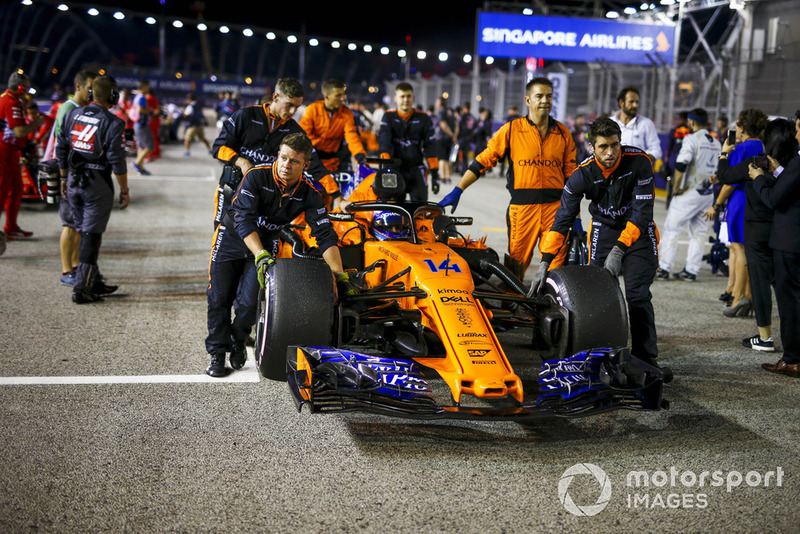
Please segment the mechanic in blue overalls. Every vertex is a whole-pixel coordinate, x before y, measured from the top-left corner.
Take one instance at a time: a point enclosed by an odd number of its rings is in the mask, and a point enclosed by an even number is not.
[[[279,230],[303,214],[325,262],[329,265],[342,292],[350,293],[355,292],[343,267],[337,243],[338,238],[328,217],[323,198],[312,183],[303,177],[303,172],[308,168],[313,149],[310,139],[303,133],[292,133],[283,138],[275,162],[253,167],[247,172],[237,190],[230,207],[226,209],[214,236],[209,269],[206,349],[212,358],[206,373],[213,377],[223,377],[228,372],[225,366],[226,353],[230,352],[230,364],[233,369],[241,369],[246,361],[245,343],[256,321],[259,287],[264,288],[267,270],[279,253]],[[236,316],[231,318],[231,307]]]
[[[80,304],[95,302],[102,299],[101,295],[113,292],[118,287],[106,285],[99,277],[97,263],[102,236],[108,224],[114,201],[113,173],[120,187],[119,202],[121,209],[127,208],[130,200],[127,178],[126,155],[124,144],[125,122],[108,110],[118,102],[119,94],[116,82],[110,76],[100,76],[94,80],[92,87],[94,102],[84,107],[73,109],[66,117],[57,142],[56,151],[62,182],[62,191],[70,200],[75,227],[81,236],[79,251],[79,264],[76,271],[72,297],[73,302]]]
[[[616,278],[623,274],[631,335],[631,354],[655,366],[658,352],[654,312],[650,288],[654,280],[658,262],[658,232],[653,218],[654,190],[652,159],[643,151],[635,147],[621,145],[622,131],[616,122],[608,118],[599,118],[591,124],[588,135],[593,151],[593,157],[584,161],[567,180],[553,224],[541,247],[542,261],[531,285],[529,297],[544,290],[549,264],[562,248],[568,246],[567,235],[580,211],[582,198],[590,200],[589,211],[593,218],[589,232],[590,264],[602,266]]]
[[[215,205],[214,228],[218,225],[225,211],[230,204],[235,190],[238,186],[242,175],[255,165],[264,165],[275,161],[281,143],[285,136],[294,133],[305,133],[298,123],[292,118],[302,104],[305,94],[302,85],[294,78],[282,78],[277,81],[271,101],[260,105],[247,106],[238,110],[229,118],[224,121],[222,129],[213,143],[211,154],[225,165],[215,196]],[[306,172],[313,178],[319,189],[324,189],[328,196],[327,203],[341,195],[334,178],[323,164],[316,151],[314,150]]]

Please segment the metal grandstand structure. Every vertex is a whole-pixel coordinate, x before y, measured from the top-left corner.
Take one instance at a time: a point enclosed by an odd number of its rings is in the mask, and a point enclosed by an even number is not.
[[[571,115],[583,114],[591,117],[615,111],[617,91],[628,85],[638,86],[641,93],[640,113],[653,119],[661,131],[668,132],[678,112],[698,107],[706,108],[712,118],[727,117],[733,121],[737,113],[746,107],[758,107],[771,115],[792,116],[798,107],[795,90],[800,80],[798,35],[792,31],[800,21],[800,2],[796,0],[692,0],[672,3],[664,9],[649,9],[628,15],[629,19],[656,22],[673,22],[677,29],[674,65],[633,66],[602,62],[590,63],[551,62],[535,72],[537,76],[559,71],[567,73],[569,81],[568,110]],[[514,104],[524,110],[524,85],[533,74],[526,69],[525,58],[505,60],[507,66],[465,77],[451,76],[432,79],[420,76],[410,79],[421,98],[417,99],[428,106],[436,97],[446,94],[454,106],[471,100],[473,107],[487,107],[499,121],[504,116],[509,105]],[[622,10],[628,3],[611,3],[592,0],[544,4],[538,0],[532,6],[542,14],[595,18],[603,17],[609,8]],[[495,11],[519,9],[519,4],[487,2],[485,9]],[[387,81],[387,90],[397,83]]]
[[[253,40],[242,36],[243,27],[231,24],[228,36],[215,32],[178,32],[171,29],[172,18],[133,12],[125,25],[103,25],[85,14],[89,4],[75,4],[84,10],[59,11],[55,0],[40,0],[28,7],[17,1],[0,5],[0,74],[21,67],[40,84],[69,86],[73,73],[82,68],[108,68],[131,79],[155,75],[171,76],[179,72],[188,79],[250,80],[267,85],[284,75],[315,82],[337,76],[349,84],[352,98],[390,98],[394,85],[405,78],[415,86],[420,107],[429,107],[437,97],[447,94],[454,105],[470,101],[475,109],[487,106],[499,120],[510,104],[522,105],[522,88],[530,75],[524,58],[497,60],[489,66],[484,58],[473,60],[473,67],[447,73],[411,73],[407,62],[393,54],[369,54],[306,44],[310,38],[330,45],[336,37],[300,35],[298,43],[289,43],[290,33],[260,28],[274,34],[274,39]],[[602,62],[589,63],[545,62],[536,74],[568,73],[569,87],[567,110],[571,116],[580,113],[590,116],[614,111],[617,90],[626,85],[637,85],[642,93],[641,113],[652,118],[663,132],[668,130],[677,112],[699,106],[707,108],[713,118],[724,115],[731,117],[745,107],[759,107],[771,115],[785,115],[795,112],[794,91],[798,85],[800,52],[793,29],[798,26],[800,0],[649,0],[656,3],[623,15],[629,19],[673,23],[677,28],[674,65],[633,66]],[[524,2],[485,2],[483,11],[518,12],[525,6],[537,14],[602,19],[611,9],[621,13],[638,3],[591,0],[532,1]],[[202,12],[190,24],[202,22],[219,27],[222,23],[202,20]],[[353,42],[355,48],[381,44]],[[152,24],[133,21],[152,17]]]

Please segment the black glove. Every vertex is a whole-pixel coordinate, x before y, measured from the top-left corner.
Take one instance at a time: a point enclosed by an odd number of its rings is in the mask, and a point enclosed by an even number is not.
[[[432,178],[431,184],[432,194],[438,194],[440,190],[439,175],[438,169],[431,169],[431,180]]]
[[[618,277],[622,271],[622,259],[625,253],[618,246],[614,246],[608,255],[604,263],[604,268],[610,272],[614,277]]]
[[[269,266],[275,263],[275,260],[270,253],[263,249],[255,258],[255,262],[257,271],[257,276],[260,287],[264,290],[265,286],[266,272]]]
[[[360,294],[360,292],[350,281],[349,274],[345,272],[335,274],[335,278],[337,285],[337,289],[340,296],[354,296]]]
[[[539,294],[544,290],[546,282],[548,270],[549,270],[550,262],[542,261],[539,265],[537,272],[533,279],[529,290],[527,296],[531,298]]]

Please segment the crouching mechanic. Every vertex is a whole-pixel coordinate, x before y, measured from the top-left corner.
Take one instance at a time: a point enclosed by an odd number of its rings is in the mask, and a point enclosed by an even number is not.
[[[654,186],[652,163],[650,157],[639,148],[620,145],[621,131],[617,123],[608,118],[599,118],[589,127],[588,137],[595,155],[579,166],[566,183],[553,224],[542,245],[542,260],[532,283],[529,297],[544,290],[549,264],[567,244],[566,237],[580,211],[580,203],[584,197],[590,200],[589,212],[593,216],[589,233],[590,263],[604,266],[615,278],[623,273],[631,334],[631,354],[654,365],[658,354],[654,314],[650,289],[658,266],[658,232],[653,220]]]
[[[310,139],[303,133],[292,133],[283,138],[276,159],[273,163],[252,167],[245,175],[230,206],[225,212],[214,236],[209,269],[206,349],[212,358],[206,373],[214,378],[226,375],[225,354],[230,353],[231,368],[241,369],[246,361],[245,343],[256,320],[259,287],[264,288],[267,268],[274,262],[279,250],[278,232],[284,225],[289,224],[300,214],[304,215],[324,259],[333,272],[341,291],[352,293],[356,291],[349,283],[349,277],[343,270],[341,257],[337,245],[337,236],[329,220],[323,199],[312,183],[303,177],[303,172],[308,168],[313,148]],[[234,307],[235,317],[231,320],[231,307]]]
[[[56,153],[62,179],[62,193],[66,182],[66,195],[69,199],[75,228],[80,234],[79,263],[76,271],[72,297],[73,303],[82,304],[102,300],[102,295],[115,291],[117,286],[107,286],[98,275],[97,263],[102,236],[109,221],[114,201],[114,190],[111,175],[115,175],[120,188],[119,202],[122,209],[126,208],[130,200],[127,179],[126,154],[124,143],[125,122],[108,110],[117,103],[119,96],[116,82],[110,76],[100,76],[95,79],[92,85],[94,103],[71,110],[65,119],[57,140]]]

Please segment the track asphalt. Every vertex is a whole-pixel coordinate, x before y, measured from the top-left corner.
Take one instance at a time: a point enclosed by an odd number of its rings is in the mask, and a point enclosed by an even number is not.
[[[739,341],[756,333],[754,318],[725,318],[717,298],[727,283],[705,264],[696,282],[658,282],[653,287],[662,364],[672,366],[676,378],[664,392],[672,408],[658,413],[617,412],[581,419],[536,421],[532,423],[411,421],[367,415],[314,415],[296,412],[285,384],[259,378],[250,356],[247,368],[221,380],[205,376],[205,284],[212,233],[212,197],[220,165],[195,144],[192,157],[184,157],[182,145],[163,145],[161,158],[149,165],[152,177],[131,176],[131,205],[126,211],[115,210],[101,247],[100,267],[110,283],[121,284],[117,294],[96,305],[73,306],[69,288],[59,285],[59,216],[39,203],[25,203],[19,218],[22,227],[35,232],[33,239],[12,241],[0,261],[0,420],[0,453],[6,466],[0,473],[0,532],[509,532],[798,532],[800,489],[800,380],[766,373],[759,366],[781,356],[743,348]],[[463,195],[457,214],[474,216],[473,236],[485,235],[502,257],[506,244],[504,216],[508,198],[503,179],[492,173]],[[523,333],[500,334],[514,367],[532,377],[538,364],[527,352]],[[666,212],[663,200],[656,201],[656,221],[662,224]],[[774,309],[773,330],[777,338],[779,322]]]

